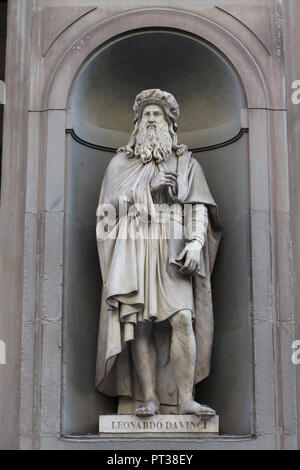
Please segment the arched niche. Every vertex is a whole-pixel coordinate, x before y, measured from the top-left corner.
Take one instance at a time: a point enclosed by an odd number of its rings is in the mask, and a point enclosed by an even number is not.
[[[132,105],[136,95],[141,89],[158,88],[158,82],[161,89],[167,89],[176,96],[181,105],[178,132],[179,140],[183,141],[191,148],[204,147],[221,143],[235,137],[240,131],[240,110],[242,106],[242,98],[234,76],[226,63],[204,43],[178,32],[176,34],[162,30],[150,31],[130,35],[103,49],[85,68],[81,74],[73,93],[72,108],[75,117],[74,130],[79,137],[95,145],[117,147],[129,139],[132,128]]]
[[[220,416],[220,429],[223,434],[246,435],[251,433],[251,337],[249,313],[249,292],[248,279],[250,275],[248,232],[248,135],[241,132],[240,111],[244,104],[243,91],[233,70],[221,55],[208,44],[178,31],[164,30],[145,30],[126,35],[101,49],[81,72],[73,89],[72,110],[74,114],[74,132],[68,136],[68,143],[65,231],[66,236],[64,273],[66,332],[66,378],[64,390],[64,431],[68,434],[97,432],[97,418],[100,413],[116,412],[116,401],[97,393],[94,389],[95,360],[101,289],[101,279],[95,237],[95,212],[104,171],[113,154],[110,150],[127,143],[132,127],[132,106],[135,95],[142,89],[156,87],[173,92],[180,104],[179,139],[191,148],[204,169],[211,190],[219,206],[223,229],[223,237],[213,277],[213,296],[215,320],[215,334],[211,375],[197,387],[197,399],[214,407]]]

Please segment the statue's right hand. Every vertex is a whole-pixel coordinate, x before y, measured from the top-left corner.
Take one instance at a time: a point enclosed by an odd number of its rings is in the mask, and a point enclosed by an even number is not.
[[[174,191],[176,189],[177,181],[177,174],[173,172],[168,171],[160,171],[158,174],[153,176],[150,181],[150,189],[152,193],[154,193],[165,187],[170,187],[174,188]]]

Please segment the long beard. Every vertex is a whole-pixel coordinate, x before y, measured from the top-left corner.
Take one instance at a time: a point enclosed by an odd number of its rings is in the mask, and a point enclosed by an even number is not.
[[[172,138],[169,131],[168,124],[166,121],[162,121],[156,128],[151,127],[147,129],[146,123],[141,121],[138,132],[136,136],[136,142],[134,152],[135,155],[141,159],[142,163],[149,163],[152,159],[159,163],[160,162],[167,159],[172,151]]]

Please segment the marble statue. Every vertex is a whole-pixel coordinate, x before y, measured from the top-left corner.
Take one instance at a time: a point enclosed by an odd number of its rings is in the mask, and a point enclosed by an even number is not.
[[[210,280],[221,234],[217,206],[210,192],[200,165],[183,144],[179,145],[176,133],[179,107],[173,95],[158,89],[148,89],[138,94],[134,103],[134,130],[127,145],[119,149],[109,164],[104,177],[97,212],[97,241],[103,284],[97,355],[96,387],[99,392],[114,397],[127,397],[136,403],[135,414],[140,417],[151,416],[160,412],[160,405],[168,406],[177,414],[215,415],[214,410],[193,400],[194,386],[209,374],[213,332],[213,316]]]

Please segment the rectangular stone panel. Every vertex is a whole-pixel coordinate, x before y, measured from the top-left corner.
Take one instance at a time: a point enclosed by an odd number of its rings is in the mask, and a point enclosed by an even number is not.
[[[219,427],[219,417],[215,416],[205,421],[201,416],[191,415],[159,415],[141,418],[134,415],[99,415],[99,433],[102,434],[150,434],[149,433],[157,435],[173,434],[196,435],[218,435]]]

